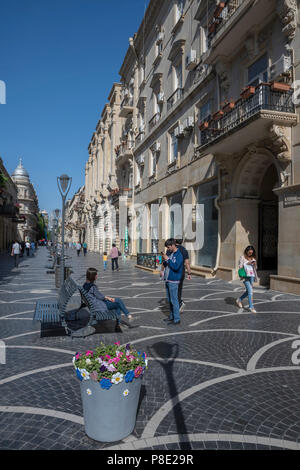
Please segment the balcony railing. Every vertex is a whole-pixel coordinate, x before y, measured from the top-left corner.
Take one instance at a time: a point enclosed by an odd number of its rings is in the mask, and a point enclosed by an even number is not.
[[[115,148],[115,154],[117,159],[123,155],[124,155],[128,152],[131,153],[130,151],[133,149],[134,145],[134,140],[127,140],[127,141],[122,143]]]
[[[218,16],[215,14],[213,22],[209,24],[208,44],[209,48],[212,40],[217,33],[229,20],[238,8],[243,4],[245,0],[225,0],[224,2],[220,2],[220,4],[225,4],[223,9],[217,8],[216,12],[220,11]]]
[[[232,110],[226,113],[221,119],[215,120],[210,120],[206,130],[201,131],[201,142],[200,147],[208,145],[225,135],[246,124],[250,119],[254,119],[262,110],[267,110],[286,113],[294,113],[295,111],[292,96],[293,98],[293,90],[282,92],[272,90],[270,84],[260,84],[255,89],[255,93],[247,99],[239,99]]]
[[[119,200],[120,196],[127,197],[128,199],[132,198],[132,189],[130,188],[121,188],[119,189],[114,191],[114,192],[112,195],[112,202],[113,204],[117,202]]]
[[[16,217],[19,213],[19,207],[13,204],[5,204],[1,206],[0,207],[0,216],[11,217]]]
[[[152,130],[159,121],[161,117],[161,115],[158,111],[151,119],[149,122],[149,133]]]
[[[177,88],[173,94],[170,97],[167,101],[167,110],[168,112],[181,97],[182,99],[183,93],[183,89],[181,88]]]

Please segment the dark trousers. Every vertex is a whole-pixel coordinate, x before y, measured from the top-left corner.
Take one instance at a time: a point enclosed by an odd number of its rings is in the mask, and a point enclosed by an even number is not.
[[[26,249],[26,253],[29,258],[29,250],[31,249],[27,248]]]
[[[14,254],[14,263],[15,267],[18,267],[19,261],[19,254]]]
[[[77,250],[77,256],[81,255],[80,254],[80,250]]]
[[[84,257],[85,255],[86,257],[87,252],[87,248],[83,248]]]
[[[178,297],[179,305],[181,306],[183,301],[182,300],[182,294],[183,284],[185,277],[186,276],[183,276],[180,281],[178,287]]]
[[[118,262],[118,258],[112,258],[112,270],[114,270],[114,266],[117,268],[115,269],[119,269]]]

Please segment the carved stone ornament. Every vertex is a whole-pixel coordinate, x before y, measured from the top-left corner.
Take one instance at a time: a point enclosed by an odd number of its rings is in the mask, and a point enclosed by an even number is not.
[[[289,43],[293,40],[296,34],[297,26],[297,0],[277,0],[277,12],[283,25],[282,32],[287,36]]]
[[[284,163],[287,163],[291,161],[291,145],[289,136],[287,134],[289,128],[282,127],[275,124],[271,126],[270,131],[272,143],[272,150],[275,154],[278,160]]]

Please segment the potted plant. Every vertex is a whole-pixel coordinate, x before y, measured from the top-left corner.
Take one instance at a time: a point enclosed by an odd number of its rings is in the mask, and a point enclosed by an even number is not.
[[[241,97],[244,99],[246,99],[253,95],[255,92],[255,86],[248,86],[244,88],[241,94]]]
[[[286,83],[273,81],[272,83],[271,81],[271,89],[272,91],[285,92],[290,90],[292,86]]]
[[[219,17],[221,13],[225,6],[225,2],[219,2],[219,3],[216,8],[214,12],[214,17],[217,18]]]
[[[207,121],[202,121],[204,122],[200,123],[199,127],[200,131],[202,131],[207,130],[209,126],[209,122]]]
[[[223,112],[221,109],[219,110],[215,113],[213,114],[213,118],[214,120],[218,120],[222,118],[224,114],[224,110]]]
[[[81,382],[81,393],[86,434],[93,439],[103,442],[109,442],[118,441],[131,434],[135,426],[136,416],[140,393],[142,378],[147,366],[146,354],[138,352],[129,345],[123,346],[118,342],[111,345],[102,344],[93,351],[89,350],[82,354],[77,352],[73,358],[73,363],[78,378]]]
[[[224,105],[222,109],[225,113],[229,112],[234,108],[235,104],[235,103],[232,99],[229,101],[225,101]]]

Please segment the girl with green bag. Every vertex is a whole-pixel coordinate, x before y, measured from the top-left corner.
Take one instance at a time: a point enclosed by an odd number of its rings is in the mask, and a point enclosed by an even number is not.
[[[245,250],[243,255],[240,257],[238,274],[243,281],[246,289],[244,293],[240,298],[235,301],[239,308],[244,308],[242,301],[248,296],[250,312],[256,313],[253,303],[253,284],[257,279],[257,275],[256,271],[257,267],[256,258],[256,254],[255,250],[253,246],[248,246]]]

